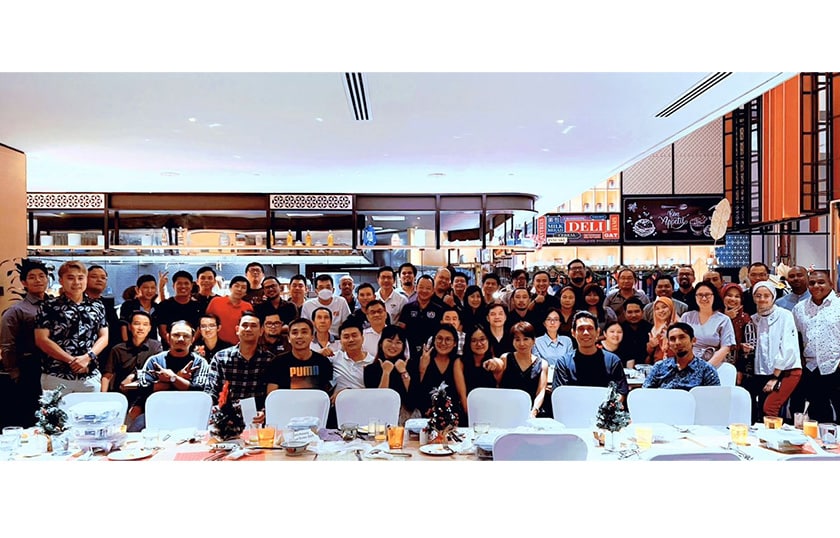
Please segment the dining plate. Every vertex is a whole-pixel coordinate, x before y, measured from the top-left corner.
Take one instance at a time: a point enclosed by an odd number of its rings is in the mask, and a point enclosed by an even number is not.
[[[427,444],[419,447],[420,452],[428,455],[435,456],[447,456],[455,454],[454,450],[445,446],[441,444]]]
[[[155,454],[156,450],[143,449],[138,449],[122,450],[110,452],[107,457],[109,460],[118,461],[125,461],[138,460],[150,457]]]
[[[368,427],[366,426],[360,426],[357,428],[357,432],[361,434],[367,435],[369,433],[368,431]]]

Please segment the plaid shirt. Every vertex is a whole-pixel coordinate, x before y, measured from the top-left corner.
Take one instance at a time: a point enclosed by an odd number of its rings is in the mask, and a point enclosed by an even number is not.
[[[258,410],[263,409],[266,395],[266,388],[265,373],[269,363],[273,360],[274,356],[268,351],[259,347],[249,361],[243,357],[238,344],[232,347],[217,352],[210,364],[210,374],[204,390],[212,397],[214,404],[218,404],[218,398],[225,381],[230,381],[229,398],[232,402],[246,398],[255,397]]]

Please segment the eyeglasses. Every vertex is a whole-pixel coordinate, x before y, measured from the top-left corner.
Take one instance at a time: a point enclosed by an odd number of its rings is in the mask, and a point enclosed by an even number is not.
[[[266,326],[278,326],[282,325],[282,322],[280,321],[268,321],[264,322],[265,327]]]
[[[450,344],[454,343],[454,339],[450,337],[435,337],[435,342]]]
[[[548,317],[544,320],[547,322],[558,323],[560,322],[560,319],[556,317]]]
[[[200,325],[200,329],[203,330],[208,330],[217,328],[217,325],[215,324],[211,324],[213,325]]]
[[[711,293],[698,293],[694,295],[698,298],[707,299],[714,297],[713,296],[715,295]]]

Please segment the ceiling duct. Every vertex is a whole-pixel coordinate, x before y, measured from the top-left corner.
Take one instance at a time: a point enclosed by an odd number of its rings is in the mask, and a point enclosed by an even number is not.
[[[354,116],[357,121],[370,121],[370,116],[368,106],[368,101],[365,88],[366,86],[362,73],[345,73],[345,91]]]
[[[654,116],[660,118],[665,118],[669,117],[726,78],[732,74],[731,72],[719,72],[711,74],[696,84],[677,99]]]

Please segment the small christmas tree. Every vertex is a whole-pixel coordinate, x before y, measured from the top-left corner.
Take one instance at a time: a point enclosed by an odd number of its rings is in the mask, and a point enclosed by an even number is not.
[[[218,439],[223,440],[228,440],[238,438],[245,429],[244,420],[239,402],[233,402],[228,400],[230,381],[225,381],[224,385],[219,397],[218,405],[213,407],[213,412],[211,416],[211,433]]]
[[[45,390],[39,400],[41,407],[36,411],[35,416],[38,426],[44,434],[51,435],[55,435],[60,434],[66,430],[67,414],[60,406],[65,386],[60,384],[55,390]]]
[[[444,381],[439,386],[431,391],[432,401],[432,405],[426,414],[430,418],[424,430],[427,433],[437,432],[437,441],[446,444],[450,435],[456,428],[458,424],[458,413],[454,411],[451,399],[446,393],[446,385]]]
[[[596,427],[615,433],[619,431],[630,423],[630,416],[629,412],[625,411],[620,395],[617,390],[617,386],[615,382],[610,382],[608,386],[609,392],[607,399],[599,406],[596,418]]]

